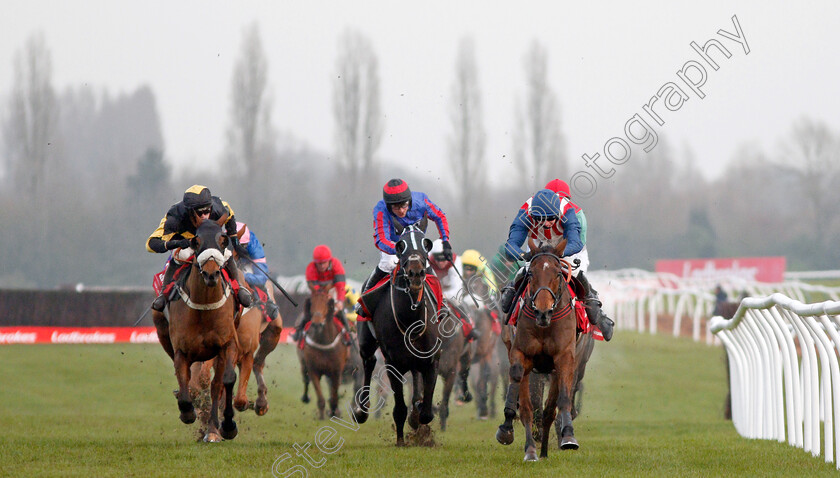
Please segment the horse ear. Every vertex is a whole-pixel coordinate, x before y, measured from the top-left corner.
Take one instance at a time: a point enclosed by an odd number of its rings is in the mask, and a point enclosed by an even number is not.
[[[567,239],[564,238],[556,247],[555,249],[556,253],[557,256],[562,257],[563,257],[563,253],[567,244]]]
[[[395,247],[395,249],[398,255],[402,255],[405,251],[407,248],[407,243],[405,240],[402,240],[398,241]]]
[[[229,243],[229,237],[226,235],[222,234],[219,241],[220,243],[219,245],[222,250],[226,249]]]
[[[427,238],[424,238],[422,242],[423,248],[427,255],[432,249],[433,245],[433,241]]]
[[[529,238],[528,241],[528,245],[531,252],[537,252],[539,248],[535,242],[533,238]]]
[[[227,212],[221,216],[216,222],[219,226],[223,226],[228,220],[230,216],[228,212]]]
[[[190,247],[194,250],[198,250],[198,246],[199,246],[198,242],[199,240],[197,236],[193,236],[190,240]]]

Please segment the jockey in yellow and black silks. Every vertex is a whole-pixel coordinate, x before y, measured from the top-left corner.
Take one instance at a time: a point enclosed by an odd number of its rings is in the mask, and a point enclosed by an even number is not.
[[[180,248],[182,252],[178,255],[185,260],[191,254],[190,239],[194,237],[197,226],[201,221],[209,219],[216,221],[227,214],[227,220],[224,225],[231,247],[238,251],[244,249],[239,243],[233,209],[218,197],[212,195],[207,187],[200,185],[193,185],[185,191],[182,201],[171,206],[157,228],[146,241],[146,250],[155,253],[166,253]],[[162,313],[168,301],[166,290],[179,266],[175,257],[171,257],[163,281],[162,292],[152,303],[153,317],[161,343],[166,351],[173,357],[171,344],[169,344],[168,323]],[[245,284],[245,278],[237,266],[235,260],[228,260],[225,265],[228,275],[241,284]],[[247,307],[251,305],[252,299],[247,287],[239,287],[236,297],[242,306]],[[163,330],[165,338],[160,334]]]

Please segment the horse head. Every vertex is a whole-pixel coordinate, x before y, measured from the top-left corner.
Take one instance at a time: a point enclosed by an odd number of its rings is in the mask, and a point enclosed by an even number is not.
[[[191,246],[195,252],[196,259],[195,264],[199,271],[204,282],[207,287],[215,287],[220,280],[222,268],[230,257],[230,253],[227,249],[229,239],[222,226],[228,218],[227,213],[216,221],[206,220],[200,222],[191,241]]]
[[[533,240],[529,238],[529,246],[531,253],[527,302],[527,306],[534,310],[536,323],[538,327],[548,327],[552,319],[558,312],[563,311],[559,307],[564,307],[571,304],[571,295],[568,289],[568,285],[571,275],[571,268],[568,262],[561,258],[566,245],[565,239],[555,247],[548,246],[538,247]]]
[[[431,240],[425,237],[422,231],[414,225],[410,225],[404,230],[395,246],[400,267],[408,281],[408,286],[411,291],[417,293],[423,288],[425,280],[428,256],[433,244]]]
[[[309,312],[311,319],[311,328],[313,335],[320,335],[322,332],[327,319],[331,318],[335,313],[335,300],[330,297],[328,287],[317,285],[313,287],[309,303]]]

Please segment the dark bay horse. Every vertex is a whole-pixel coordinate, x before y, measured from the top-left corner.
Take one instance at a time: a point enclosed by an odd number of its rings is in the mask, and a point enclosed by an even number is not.
[[[371,321],[358,322],[360,351],[364,366],[364,385],[356,396],[354,416],[357,422],[363,423],[367,420],[370,409],[370,384],[376,361],[375,354],[377,347],[381,348],[395,400],[393,414],[397,435],[397,446],[404,446],[404,426],[408,413],[404,398],[402,375],[411,370],[413,378],[412,412],[408,423],[414,428],[430,423],[433,418],[433,397],[436,383],[438,359],[441,344],[436,314],[437,310],[431,289],[427,282],[428,255],[433,243],[416,227],[410,225],[403,232],[395,247],[400,266],[392,273],[390,282],[377,288],[369,289],[360,300],[370,314]],[[429,277],[429,281],[437,281],[436,277]]]
[[[438,374],[443,380],[442,398],[439,407],[441,430],[445,432],[448,417],[450,396],[455,384],[456,378],[460,378],[460,384],[462,391],[462,397],[469,397],[467,378],[469,374],[472,355],[470,345],[464,336],[462,329],[462,324],[458,317],[467,315],[465,308],[452,301],[445,300],[446,304],[445,310],[450,310],[455,316],[447,315],[445,320],[441,323],[440,330],[442,342],[438,367]]]
[[[305,310],[311,317],[311,322],[305,333],[303,348],[300,353],[301,366],[316,392],[319,412],[319,419],[325,419],[325,400],[321,385],[321,377],[326,376],[329,382],[330,390],[330,416],[340,416],[338,391],[341,383],[341,378],[349,353],[349,349],[342,341],[342,333],[335,320],[336,306],[335,300],[329,297],[329,289],[322,287],[316,287],[305,304]]]
[[[236,305],[229,282],[223,277],[222,270],[226,260],[230,260],[230,253],[226,253],[229,239],[221,226],[227,218],[227,214],[216,222],[207,220],[198,225],[195,236],[191,240],[191,246],[195,252],[195,258],[185,284],[179,288],[180,300],[173,300],[169,305],[169,333],[174,352],[174,367],[179,386],[177,398],[181,421],[185,423],[195,422],[196,414],[189,391],[190,367],[193,363],[214,359],[215,374],[211,386],[212,406],[205,441],[218,442],[223,438],[232,440],[237,434],[232,403],[233,389],[236,378],[234,363],[237,357],[237,336],[235,320]],[[225,398],[224,417],[219,433],[218,402],[224,391]]]
[[[529,240],[531,255],[527,280],[528,284],[513,337],[509,334],[505,344],[509,350],[510,368],[510,383],[504,408],[505,420],[495,436],[501,444],[510,445],[514,438],[513,421],[516,415],[517,403],[526,436],[524,460],[537,461],[536,446],[532,430],[532,411],[529,389],[529,374],[534,370],[543,373],[550,373],[550,387],[544,410],[540,457],[547,457],[549,432],[559,407],[562,426],[561,439],[561,449],[578,449],[578,444],[574,436],[571,414],[571,405],[575,374],[576,322],[568,285],[571,277],[571,265],[561,257],[566,245],[565,239],[556,247],[546,246],[538,248],[533,240]]]
[[[476,397],[477,417],[483,421],[496,414],[496,391],[498,386],[499,360],[499,353],[497,344],[502,343],[493,328],[494,319],[493,310],[483,307],[472,311],[476,329],[480,334],[478,339],[472,343],[473,355],[473,364],[476,371],[474,382],[474,387],[476,391]]]

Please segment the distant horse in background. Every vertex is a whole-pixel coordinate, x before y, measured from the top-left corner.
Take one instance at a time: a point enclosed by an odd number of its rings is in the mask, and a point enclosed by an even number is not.
[[[336,301],[329,296],[328,289],[321,287],[316,287],[305,304],[305,312],[311,316],[311,320],[304,334],[303,347],[300,352],[301,364],[307,379],[311,381],[316,393],[319,413],[319,419],[325,419],[325,401],[321,387],[320,377],[326,376],[329,382],[330,390],[330,416],[340,416],[338,391],[341,383],[341,378],[350,350],[342,341],[341,327],[335,318],[336,308]]]
[[[477,309],[471,308],[472,317],[474,317],[475,327],[479,334],[479,338],[472,343],[473,356],[472,363],[478,366],[473,368],[477,373],[472,375],[476,378],[473,385],[476,392],[477,417],[483,421],[496,414],[496,398],[498,382],[498,375],[500,366],[498,344],[502,344],[497,334],[498,324],[494,327],[496,319],[492,314],[496,311],[484,307]],[[507,356],[506,350],[503,355]]]
[[[456,378],[460,378],[462,397],[469,401],[471,397],[468,389],[467,378],[469,374],[472,355],[470,344],[466,341],[462,329],[462,324],[458,317],[467,317],[466,309],[453,302],[444,299],[446,305],[444,310],[448,309],[450,314],[456,315],[443,321],[441,326],[442,344],[440,348],[440,356],[438,366],[438,374],[443,380],[442,398],[439,407],[441,430],[445,432],[449,411],[449,405],[450,397]],[[447,327],[451,330],[443,330]]]
[[[211,411],[205,441],[216,442],[226,439],[233,439],[237,434],[232,401],[234,384],[236,380],[234,365],[237,355],[237,337],[235,321],[235,301],[231,294],[230,282],[223,275],[223,266],[230,256],[225,254],[229,240],[222,227],[229,216],[225,215],[216,222],[207,220],[200,223],[191,242],[196,258],[191,265],[189,274],[184,285],[177,284],[181,300],[174,300],[169,303],[169,331],[174,353],[174,367],[179,386],[177,398],[181,421],[188,424],[195,421],[196,415],[189,388],[191,374],[190,367],[193,363],[214,359],[215,374],[211,386]],[[219,430],[218,404],[223,393],[225,394],[224,419]]]

